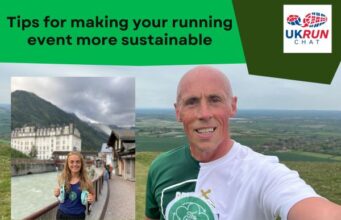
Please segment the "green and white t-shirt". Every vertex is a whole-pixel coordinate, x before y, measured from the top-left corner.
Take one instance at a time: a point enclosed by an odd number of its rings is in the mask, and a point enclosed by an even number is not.
[[[192,157],[188,146],[184,146],[162,154],[152,163],[148,173],[146,207],[146,216],[152,219],[180,220],[185,219],[210,220],[242,220],[246,219],[261,220],[272,220],[279,216],[285,220],[291,207],[300,200],[310,197],[318,197],[314,190],[303,181],[296,172],[279,163],[277,157],[263,155],[255,152],[247,147],[235,142],[230,151],[223,157],[208,163],[200,163]]]

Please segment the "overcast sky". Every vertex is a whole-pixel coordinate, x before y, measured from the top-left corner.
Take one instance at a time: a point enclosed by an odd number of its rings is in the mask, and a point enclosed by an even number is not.
[[[185,72],[194,67],[189,65],[177,66],[149,66],[145,67],[117,66],[74,65],[26,64],[0,64],[0,103],[10,103],[10,78],[14,76],[80,76],[112,77],[117,76],[126,76],[135,77],[136,89],[136,108],[172,108],[175,99],[176,87],[179,80]],[[221,70],[230,78],[234,93],[238,98],[238,105],[239,109],[272,109],[327,110],[341,110],[341,68],[339,67],[331,84],[330,85],[258,76],[248,75],[246,64],[235,64],[231,65],[211,65]],[[97,80],[93,79],[89,84],[81,84],[76,88],[80,88],[94,87],[98,90],[102,89],[99,84],[95,83]],[[123,94],[116,89],[111,92]],[[99,99],[100,95],[93,95]],[[45,93],[49,90],[47,86]],[[101,104],[96,106],[100,108]]]
[[[120,126],[131,126],[135,124],[135,82],[133,77],[120,77],[115,77],[12,77],[11,82],[11,91],[23,90],[32,92],[44,99],[56,105],[65,111],[74,113],[83,120],[97,123],[108,124],[114,124]]]

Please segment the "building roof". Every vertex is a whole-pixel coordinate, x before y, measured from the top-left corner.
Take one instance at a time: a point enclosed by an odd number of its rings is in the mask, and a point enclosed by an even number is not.
[[[14,128],[11,133],[11,137],[13,138],[18,137],[24,137],[29,136],[27,137],[32,137],[31,134],[34,133],[34,135],[38,137],[43,136],[60,136],[72,134],[80,138],[80,134],[79,130],[75,127],[73,123],[69,123],[68,125],[57,126],[55,125],[51,125],[47,127],[33,126],[29,126],[25,125],[21,127]]]
[[[108,147],[113,146],[114,146],[115,142],[115,140],[120,140],[123,142],[130,142],[134,143],[135,141],[135,131],[131,129],[113,129],[107,143]]]
[[[114,133],[116,137],[122,140],[135,140],[135,131],[131,129],[114,129],[113,128],[112,133]]]

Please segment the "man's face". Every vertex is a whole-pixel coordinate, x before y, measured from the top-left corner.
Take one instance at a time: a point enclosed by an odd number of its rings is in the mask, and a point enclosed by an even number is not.
[[[215,75],[203,74],[197,74],[197,77],[190,77],[182,83],[178,101],[176,108],[177,119],[183,123],[184,130],[187,136],[193,153],[193,150],[198,153],[220,154],[226,146],[229,139],[229,118],[235,115],[236,109],[236,97],[232,97],[227,94],[226,84],[222,78]]]

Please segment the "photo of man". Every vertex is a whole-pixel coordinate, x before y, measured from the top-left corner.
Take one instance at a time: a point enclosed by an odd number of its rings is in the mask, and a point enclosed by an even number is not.
[[[183,124],[183,128],[188,140],[189,145],[174,149],[160,155],[154,160],[149,169],[146,192],[146,206],[145,213],[147,219],[180,219],[193,217],[199,219],[274,219],[278,218],[291,220],[318,219],[339,219],[341,215],[341,206],[327,200],[318,195],[313,189],[300,178],[297,172],[289,169],[284,165],[280,163],[277,157],[263,155],[255,152],[250,148],[230,138],[229,119],[235,116],[237,109],[237,97],[233,95],[229,80],[219,69],[203,66],[199,66],[188,71],[181,79],[178,85],[175,107],[176,119]]]

